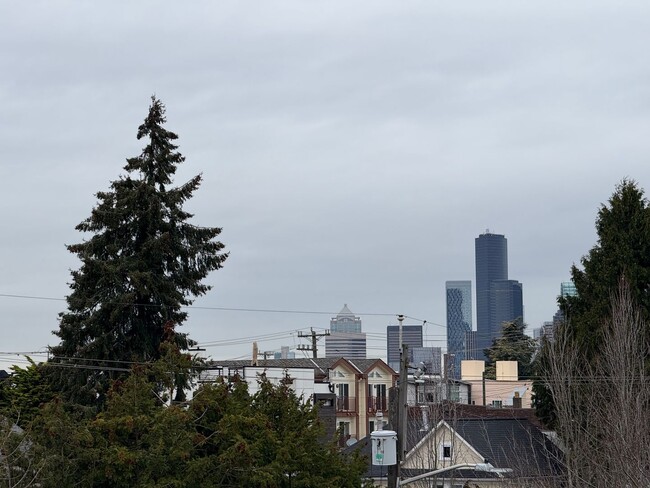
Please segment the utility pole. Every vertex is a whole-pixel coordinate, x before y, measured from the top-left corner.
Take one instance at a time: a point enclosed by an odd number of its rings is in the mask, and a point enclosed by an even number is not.
[[[402,323],[404,319],[404,315],[398,315],[399,327],[400,359],[399,385],[397,389],[397,397],[395,403],[391,402],[392,409],[390,413],[391,424],[397,433],[397,465],[389,467],[388,478],[388,484],[389,488],[396,488],[400,477],[401,465],[404,459],[406,443],[407,430],[407,399],[408,377],[408,346],[403,343]],[[396,403],[396,409],[392,406]]]
[[[296,350],[305,351],[313,351],[313,357],[315,360],[318,356],[317,355],[318,348],[317,347],[317,342],[318,338],[331,335],[328,329],[323,333],[317,333],[310,327],[310,334],[303,334],[300,330],[298,333],[298,338],[311,338],[311,345],[298,345]]]
[[[398,415],[399,407],[398,409],[399,397],[399,387],[397,386],[389,389],[389,429],[398,432],[399,430],[398,423],[399,413]],[[388,476],[388,488],[397,488],[398,464],[393,465],[389,465],[387,474]]]

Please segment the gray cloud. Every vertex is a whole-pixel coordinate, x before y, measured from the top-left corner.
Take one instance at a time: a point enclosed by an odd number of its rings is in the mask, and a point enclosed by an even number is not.
[[[178,172],[178,183],[202,171],[205,182],[189,205],[199,224],[223,226],[222,239],[232,253],[224,269],[209,277],[214,291],[196,301],[201,306],[337,312],[345,301],[357,313],[401,313],[441,324],[445,323],[444,280],[474,278],[473,239],[487,227],[509,237],[510,276],[523,282],[527,321],[534,327],[553,316],[560,281],[568,279],[569,269],[596,242],[593,224],[599,203],[607,199],[620,179],[629,175],[647,186],[650,68],[646,61],[648,5],[643,2],[550,2],[345,3],[267,2],[245,6],[221,3],[109,2],[91,4],[52,1],[0,6],[0,158],[0,188],[6,237],[0,244],[1,293],[64,297],[70,269],[79,265],[63,246],[83,239],[73,227],[90,213],[96,191],[104,190],[121,173],[125,158],[138,154],[142,144],[134,138],[153,92],[168,105],[169,129],[177,132],[186,163]],[[264,350],[297,340],[288,332],[305,326],[328,327],[328,315],[233,312],[193,309],[185,329],[201,342],[287,331],[286,337],[260,345]],[[56,341],[50,334],[65,303],[1,298],[5,327],[3,350],[31,350]],[[381,334],[391,317],[363,315],[364,330]],[[214,357],[238,356],[248,352],[248,345],[209,349]],[[431,324],[430,339],[443,340],[444,330]]]

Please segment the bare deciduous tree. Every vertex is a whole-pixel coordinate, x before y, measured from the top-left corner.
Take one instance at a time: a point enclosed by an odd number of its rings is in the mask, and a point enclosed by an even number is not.
[[[622,279],[618,289],[612,298],[611,316],[603,325],[603,346],[598,357],[589,362],[574,339],[569,326],[562,327],[550,349],[550,359],[545,381],[553,396],[557,413],[557,430],[565,448],[567,487],[599,487],[603,486],[650,487],[650,385],[645,363],[650,351],[646,332],[648,327],[641,318],[626,282]]]

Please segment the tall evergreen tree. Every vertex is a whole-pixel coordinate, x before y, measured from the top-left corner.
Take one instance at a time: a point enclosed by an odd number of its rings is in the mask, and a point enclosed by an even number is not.
[[[181,325],[188,316],[182,308],[191,304],[194,297],[205,294],[211,287],[201,282],[209,272],[221,268],[228,254],[220,252],[225,246],[216,239],[222,229],[215,227],[199,227],[189,222],[193,215],[182,208],[202,182],[199,174],[177,188],[172,186],[175,170],[184,160],[174,143],[178,135],[165,129],[165,106],[153,96],[149,112],[137,133],[137,139],[147,138],[148,142],[139,156],[127,159],[126,174],[111,183],[110,190],[97,193],[98,202],[87,219],[78,224],[75,230],[92,234],[91,238],[66,247],[81,260],[81,268],[72,272],[71,293],[67,298],[68,310],[60,314],[60,328],[54,333],[61,338],[60,344],[52,348],[55,363],[75,362],[80,367],[91,367],[83,380],[91,389],[98,378],[97,366],[103,366],[108,371],[118,364],[111,361],[151,361],[160,357],[160,347],[165,331],[165,324]],[[175,333],[174,338],[179,348],[186,349],[192,342],[185,333]]]
[[[635,181],[626,179],[619,184],[607,204],[601,205],[596,222],[598,242],[581,261],[583,269],[573,266],[571,270],[572,279],[576,287],[577,295],[559,300],[565,314],[569,331],[588,358],[597,357],[602,341],[603,324],[611,317],[611,298],[622,277],[626,279],[634,302],[638,304],[644,319],[650,318],[650,206],[644,196],[644,192]]]
[[[556,335],[566,336],[584,360],[585,373],[601,361],[604,342],[603,333],[612,316],[612,297],[619,287],[620,280],[624,279],[629,288],[630,298],[637,307],[642,318],[648,323],[650,318],[650,205],[644,196],[644,192],[634,180],[624,179],[616,187],[608,202],[600,207],[596,221],[597,242],[581,260],[582,269],[574,264],[571,269],[572,280],[576,287],[577,295],[558,298],[565,319]],[[556,418],[554,400],[544,377],[548,374],[546,351],[542,350],[538,363],[541,379],[534,382],[534,403],[539,417],[551,426]],[[650,328],[645,328],[646,339],[650,338]]]

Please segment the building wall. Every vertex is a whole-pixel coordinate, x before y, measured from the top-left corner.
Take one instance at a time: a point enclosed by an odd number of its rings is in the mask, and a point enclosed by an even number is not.
[[[367,352],[366,333],[351,333],[337,332],[325,337],[325,357],[330,358],[344,357],[350,359],[365,359]]]
[[[515,361],[497,361],[496,365],[497,375],[497,380],[481,380],[485,365],[484,361],[462,361],[462,381],[470,385],[470,396],[473,404],[500,407],[514,407],[514,397],[518,396],[521,400],[521,408],[532,408],[532,382],[528,380],[510,380],[517,377],[517,366]],[[483,390],[485,386],[485,405],[483,401]]]
[[[396,374],[388,368],[386,364],[380,361],[377,366],[364,373],[353,370],[347,362],[343,361],[329,371],[330,383],[334,385],[333,391],[337,396],[336,400],[337,412],[336,416],[337,426],[346,423],[349,430],[349,437],[358,440],[369,434],[370,421],[376,422],[380,419],[385,422],[389,421],[388,402],[388,390],[395,385]],[[373,395],[369,395],[370,390],[375,391],[375,385],[384,385],[385,399],[378,405],[386,408],[381,410],[381,416],[377,416],[377,403],[373,403]],[[348,398],[343,397],[344,390],[348,392]],[[340,385],[348,385],[344,387]]]
[[[403,468],[412,469],[428,469],[433,470],[463,463],[483,463],[484,459],[464,442],[449,428],[445,422],[440,422],[437,428],[429,435],[424,438],[407,456],[404,463]],[[450,447],[450,457],[444,457],[444,446]]]

